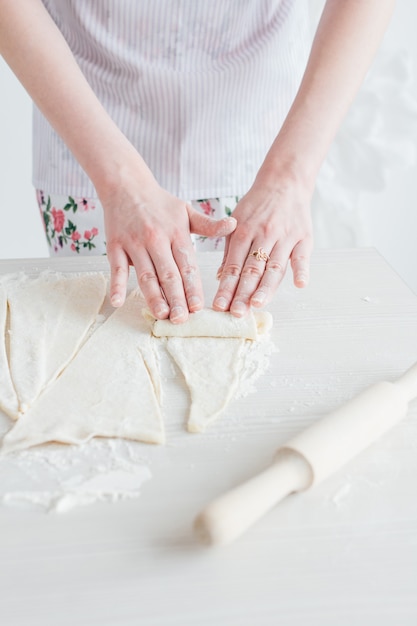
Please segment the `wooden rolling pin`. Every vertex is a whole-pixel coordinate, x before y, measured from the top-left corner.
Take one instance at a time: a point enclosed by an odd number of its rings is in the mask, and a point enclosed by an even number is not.
[[[273,462],[268,468],[256,476],[213,501],[195,518],[194,527],[200,541],[212,545],[223,545],[233,541],[276,504],[291,493],[303,491],[320,482],[335,472],[405,417],[409,402],[417,396],[417,362],[395,382],[380,382],[369,387],[342,406],[322,418],[278,450]]]

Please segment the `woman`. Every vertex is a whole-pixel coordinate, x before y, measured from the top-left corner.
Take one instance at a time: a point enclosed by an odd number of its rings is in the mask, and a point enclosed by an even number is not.
[[[35,102],[34,141],[34,180],[46,224],[52,222],[57,252],[106,251],[111,269],[110,295],[114,307],[123,305],[130,263],[134,265],[147,304],[156,317],[180,323],[203,306],[203,292],[190,233],[195,233],[198,239],[227,237],[213,308],[240,316],[269,302],[280,283],[290,260],[296,287],[303,287],[308,283],[312,236],[309,204],[318,170],[337,130],[371,62],[393,11],[394,0],[327,0],[308,58],[308,2],[304,0],[185,0],[125,1],[107,0],[0,0],[0,51]],[[215,204],[231,216],[213,222],[212,208]],[[67,218],[72,212],[80,222]],[[87,221],[93,213],[97,223]]]

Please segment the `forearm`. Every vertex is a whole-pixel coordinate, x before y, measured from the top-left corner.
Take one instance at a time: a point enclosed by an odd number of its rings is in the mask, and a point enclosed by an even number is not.
[[[67,145],[95,185],[101,187],[111,186],[113,182],[117,184],[118,173],[134,158],[137,175],[151,178],[151,174],[143,161],[111,119],[102,106],[80,70],[64,38],[43,5],[39,0],[0,0],[0,52],[39,108]]]
[[[312,190],[319,169],[332,141],[370,66],[390,19],[396,0],[327,0],[313,43],[310,56],[300,88],[281,130],[268,153],[260,173],[264,180],[273,180],[282,172],[301,180]]]

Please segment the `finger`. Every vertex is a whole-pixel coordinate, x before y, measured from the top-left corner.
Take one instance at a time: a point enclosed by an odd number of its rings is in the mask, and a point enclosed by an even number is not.
[[[225,237],[235,230],[237,223],[236,219],[232,217],[226,217],[220,220],[215,220],[199,212],[191,206],[187,204],[187,208],[190,226],[190,232],[193,233],[212,238]]]
[[[273,248],[265,268],[264,275],[252,297],[250,302],[252,306],[257,307],[265,306],[270,301],[284,278],[290,256],[292,251],[291,247],[278,241]]]
[[[258,308],[266,305],[270,301],[285,275],[288,263],[288,253],[277,253],[273,251],[269,260],[266,265],[262,279],[252,296],[250,300],[250,305]]]
[[[194,312],[202,309],[204,303],[203,288],[201,279],[197,264],[195,252],[192,245],[183,243],[183,245],[173,246],[173,255],[180,273],[189,311]]]
[[[169,318],[172,323],[181,323],[186,321],[188,317],[188,307],[181,275],[178,267],[173,257],[170,245],[165,246],[160,242],[157,248],[150,248],[148,252],[153,264],[160,287],[164,295],[169,308]],[[165,254],[160,251],[165,249]]]
[[[137,281],[148,307],[154,316],[158,319],[167,319],[169,315],[170,310],[164,295],[161,289],[156,271],[151,259],[145,249],[140,249],[135,251],[134,260],[134,264],[137,277]]]
[[[117,244],[112,244],[108,242],[106,249],[108,261],[109,261],[111,274],[110,279],[110,298],[111,304],[115,307],[120,307],[124,304],[126,296],[128,277],[129,279],[129,260],[123,249]]]
[[[230,244],[230,236],[226,236],[225,242],[222,261],[220,266],[219,267],[216,274],[216,279],[219,280],[221,279],[224,267],[227,257]]]
[[[250,249],[251,241],[250,237],[240,237],[239,241],[232,237],[228,248],[227,255],[224,260],[218,289],[213,301],[213,309],[221,311],[228,311],[240,280],[241,272],[247,256]]]
[[[291,254],[291,265],[293,274],[294,286],[301,288],[308,285],[310,274],[310,259],[312,251],[313,243],[311,238],[306,238],[298,243],[294,248]]]
[[[237,317],[245,316],[249,312],[251,304],[251,299],[262,279],[269,256],[267,250],[259,245],[257,241],[255,241],[251,250],[247,257],[243,266],[241,274],[233,299],[230,306],[230,312]]]

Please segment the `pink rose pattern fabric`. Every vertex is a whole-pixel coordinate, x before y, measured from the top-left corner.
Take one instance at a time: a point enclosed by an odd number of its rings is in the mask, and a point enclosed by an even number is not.
[[[46,238],[51,256],[92,255],[102,255],[106,253],[103,210],[98,199],[86,198],[78,198],[46,193],[41,190],[37,190],[37,200],[43,221]],[[233,197],[202,199],[188,202],[197,210],[214,219],[220,219],[231,215],[239,200],[238,196]],[[214,239],[196,235],[191,235],[196,249],[206,251],[224,249],[224,238]]]

